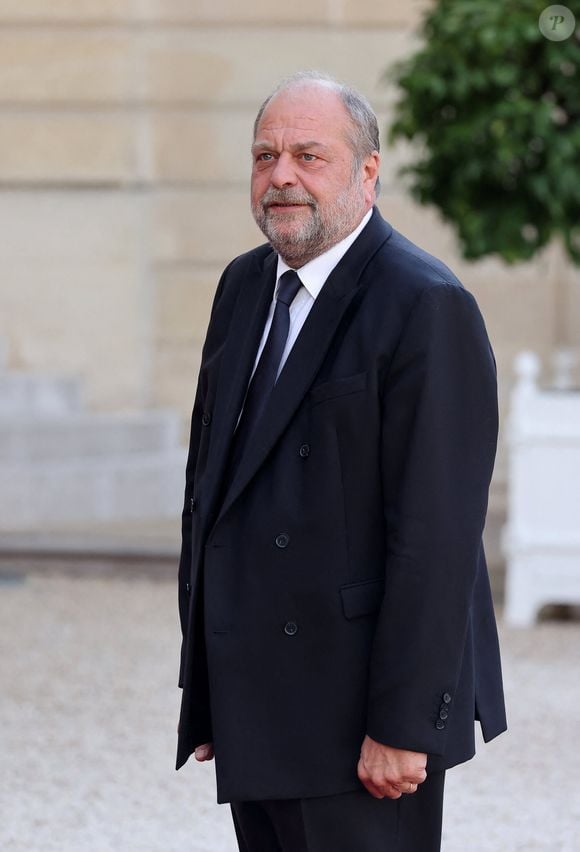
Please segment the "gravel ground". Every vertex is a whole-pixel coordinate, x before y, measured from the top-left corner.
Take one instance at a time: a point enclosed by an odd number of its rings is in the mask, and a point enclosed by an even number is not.
[[[178,773],[174,772],[175,732],[179,695],[176,685],[178,638],[174,583],[144,579],[44,576],[35,574],[20,582],[0,582],[0,849],[33,852],[137,852],[236,852],[228,807],[215,804],[214,765],[189,763]],[[501,630],[511,732],[480,750],[475,760],[448,773],[443,852],[580,852],[580,623],[543,623],[532,630]]]

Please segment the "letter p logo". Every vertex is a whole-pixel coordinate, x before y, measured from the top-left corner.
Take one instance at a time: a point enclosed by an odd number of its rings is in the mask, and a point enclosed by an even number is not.
[[[548,39],[552,41],[563,41],[570,37],[574,32],[576,23],[574,15],[568,7],[561,5],[551,5],[543,10],[539,18],[538,25],[541,33]]]

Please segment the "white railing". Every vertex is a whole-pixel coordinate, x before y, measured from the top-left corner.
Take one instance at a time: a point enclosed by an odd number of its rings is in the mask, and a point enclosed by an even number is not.
[[[546,390],[537,386],[541,360],[532,352],[522,352],[516,359],[517,382],[512,394],[508,434],[509,457],[508,466],[508,521],[504,530],[502,546],[507,562],[505,619],[509,624],[523,626],[532,624],[543,606],[547,604],[580,604],[580,390],[563,389],[566,383],[560,382],[557,388]]]

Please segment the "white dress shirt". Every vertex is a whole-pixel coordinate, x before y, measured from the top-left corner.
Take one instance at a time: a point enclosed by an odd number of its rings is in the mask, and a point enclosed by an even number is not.
[[[310,311],[326,280],[367,224],[372,214],[372,208],[365,215],[355,230],[345,238],[323,253],[296,270],[303,285],[298,292],[290,307],[290,326],[287,340],[278,371],[279,375]],[[252,375],[256,367],[267,339],[270,329],[274,312],[279,281],[282,274],[291,268],[278,255],[276,283],[272,300],[257,354]]]

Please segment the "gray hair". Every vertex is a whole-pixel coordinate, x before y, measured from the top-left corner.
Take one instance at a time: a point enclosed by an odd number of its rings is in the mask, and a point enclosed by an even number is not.
[[[379,128],[376,116],[368,100],[354,88],[341,83],[326,73],[313,70],[306,70],[297,72],[281,80],[260,106],[254,123],[253,134],[255,140],[261,119],[266,108],[272,99],[280,92],[306,85],[319,83],[329,88],[337,93],[350,118],[350,130],[347,136],[347,140],[353,152],[354,160],[354,170],[359,169],[370,154],[380,150]],[[375,192],[378,197],[380,190],[380,183],[377,177]]]

